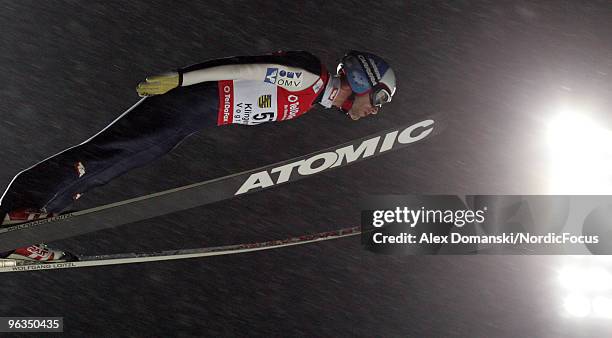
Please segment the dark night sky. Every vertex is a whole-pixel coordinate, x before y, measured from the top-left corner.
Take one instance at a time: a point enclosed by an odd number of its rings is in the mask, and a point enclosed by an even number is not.
[[[399,193],[514,194],[547,193],[548,162],[541,131],[561,101],[588,108],[595,116],[605,116],[612,101],[612,7],[608,2],[446,1],[432,3],[392,1],[360,2],[341,0],[310,2],[283,1],[255,2],[136,1],[111,3],[103,1],[0,1],[0,141],[3,157],[0,163],[0,185],[7,185],[16,172],[97,132],[138,99],[133,87],[148,75],[217,57],[266,53],[281,49],[307,49],[320,57],[332,70],[346,49],[371,50],[387,59],[398,75],[398,92],[392,104],[377,117],[353,122],[338,114],[318,108],[296,121],[252,127],[217,128],[192,136],[170,155],[88,194],[76,207],[84,208],[200,181],[298,156],[393,126],[429,117],[436,119],[437,136],[392,154],[267,191],[56,243],[58,247],[88,254],[198,247],[273,239],[359,224],[359,199],[366,195]],[[67,336],[248,336],[529,336],[546,337],[611,335],[611,321],[580,321],[560,316],[560,297],[554,274],[563,257],[473,256],[384,256],[365,252],[355,238],[245,255],[139,265],[2,275],[0,316],[64,316]]]

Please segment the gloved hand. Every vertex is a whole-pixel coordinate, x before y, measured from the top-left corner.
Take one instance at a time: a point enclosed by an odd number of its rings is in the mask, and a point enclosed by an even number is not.
[[[157,95],[163,94],[179,86],[179,74],[176,72],[168,73],[147,77],[145,81],[139,83],[136,90],[141,97]]]

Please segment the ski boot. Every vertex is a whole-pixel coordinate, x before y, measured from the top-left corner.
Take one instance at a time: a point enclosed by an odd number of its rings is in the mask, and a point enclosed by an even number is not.
[[[5,259],[12,259],[18,261],[26,261],[34,263],[52,263],[72,261],[76,260],[76,256],[66,252],[49,248],[44,244],[38,244],[16,249],[9,254]]]
[[[0,253],[0,258],[3,258],[20,262],[45,263],[52,263],[78,260],[76,256],[68,252],[52,249],[44,244],[37,244],[26,247],[18,248],[12,251]],[[13,225],[26,222],[43,219],[56,216],[56,214],[46,212],[36,209],[22,208],[5,214],[2,222],[2,226]]]
[[[6,226],[43,219],[51,217],[58,215],[57,214],[45,212],[38,209],[28,208],[22,208],[6,213],[4,216],[1,224],[3,227]]]

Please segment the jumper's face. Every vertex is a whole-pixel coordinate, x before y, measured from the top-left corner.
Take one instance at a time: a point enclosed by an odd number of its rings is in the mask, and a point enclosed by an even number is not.
[[[352,106],[348,112],[348,114],[353,120],[357,120],[368,116],[372,114],[377,114],[379,108],[372,105],[370,97],[367,93],[364,95],[355,95]]]

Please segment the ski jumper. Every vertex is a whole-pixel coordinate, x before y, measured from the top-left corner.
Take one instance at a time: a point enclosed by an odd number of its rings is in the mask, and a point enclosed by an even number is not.
[[[179,87],[163,95],[144,98],[122,114],[105,128],[86,141],[52,156],[17,174],[10,183],[0,200],[0,212],[7,212],[20,208],[36,208],[46,212],[59,213],[91,188],[105,184],[114,178],[136,167],[140,167],[169,152],[188,136],[205,128],[231,124],[255,125],[264,122],[291,120],[299,116],[324,99],[323,105],[329,107],[332,97],[322,97],[331,92],[329,74],[318,58],[305,51],[291,51],[259,56],[242,56],[213,60],[179,69]]]

